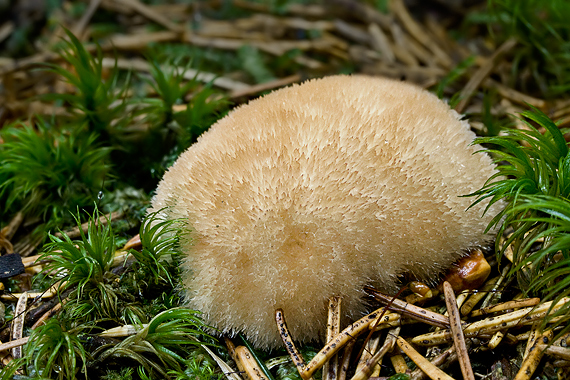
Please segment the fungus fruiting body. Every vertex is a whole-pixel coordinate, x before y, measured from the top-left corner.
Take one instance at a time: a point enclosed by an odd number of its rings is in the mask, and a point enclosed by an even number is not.
[[[493,209],[482,217],[485,201],[468,210],[473,198],[460,197],[479,189],[495,171],[490,156],[475,153],[480,147],[470,145],[475,136],[458,114],[433,95],[412,85],[386,79],[363,76],[333,76],[282,89],[237,108],[215,124],[175,162],[159,184],[151,209],[168,219],[181,218],[188,221],[190,239],[182,244],[186,255],[183,265],[182,281],[189,306],[203,312],[207,322],[225,333],[242,333],[259,347],[275,347],[281,342],[274,321],[274,309],[284,309],[292,336],[299,341],[316,340],[324,333],[327,300],[334,295],[341,296],[346,317],[357,318],[366,308],[362,301],[364,285],[368,284],[387,291],[397,290],[399,274],[409,273],[418,278],[432,280],[469,248],[487,243],[489,239],[483,232],[493,214]]]

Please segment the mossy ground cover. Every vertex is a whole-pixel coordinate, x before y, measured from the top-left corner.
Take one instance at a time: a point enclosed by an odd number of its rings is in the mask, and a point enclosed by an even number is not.
[[[473,195],[507,202],[506,211],[495,220],[501,234],[495,250],[487,252],[494,282],[483,285],[487,305],[536,296],[543,302],[566,300],[570,255],[569,156],[566,131],[570,120],[570,25],[570,5],[564,0],[412,1],[187,1],[60,1],[40,2],[13,0],[0,2],[0,248],[3,255],[15,252],[22,257],[26,272],[3,280],[0,342],[28,341],[21,351],[0,351],[3,378],[80,378],[129,379],[134,378],[213,379],[238,370],[223,341],[212,338],[196,313],[183,308],[177,282],[181,220],[151,225],[153,216],[144,217],[152,192],[167,167],[215,121],[232,108],[273,89],[310,78],[339,73],[362,73],[405,79],[433,91],[466,117],[497,161],[503,178]],[[562,337],[546,352],[534,374],[544,379],[567,378],[570,355],[565,352],[568,306],[556,309],[541,323],[504,329],[502,341],[496,335],[471,337],[469,355],[476,373],[492,378],[513,378],[523,364],[524,348],[536,333]],[[264,377],[300,378],[284,352],[256,353],[269,369]],[[378,376],[392,376],[398,368],[396,351],[392,361],[385,359]],[[445,343],[419,350],[430,358],[451,346]],[[407,338],[429,331],[426,326],[401,329],[400,335]],[[435,295],[422,305],[442,312],[443,299]],[[320,347],[304,347],[302,352],[308,360]],[[455,377],[462,376],[456,363],[445,369]],[[356,366],[349,355],[348,377],[354,374]],[[219,367],[214,358],[230,364],[230,368]],[[476,320],[465,315],[467,325]],[[129,241],[138,234],[141,241]]]

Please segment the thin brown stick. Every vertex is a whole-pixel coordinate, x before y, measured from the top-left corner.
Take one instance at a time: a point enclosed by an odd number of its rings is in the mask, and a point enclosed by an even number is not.
[[[519,371],[513,380],[525,380],[530,379],[538,366],[544,354],[549,341],[551,340],[553,335],[552,330],[546,330],[541,336],[537,338],[532,346],[529,351],[528,355],[524,358]]]
[[[570,348],[566,347],[556,346],[551,345],[546,347],[546,351],[545,352],[547,355],[554,356],[558,358],[570,361]]]
[[[392,16],[382,13],[372,6],[364,2],[349,0],[329,0],[329,3],[342,7],[344,12],[349,14],[353,17],[364,21],[366,24],[371,23],[375,23],[385,29],[387,29],[392,21]]]
[[[374,334],[374,336],[368,335],[363,344],[363,346],[360,352],[360,356],[358,359],[358,363],[356,367],[356,372],[358,372],[366,363],[377,351],[380,340],[380,334]]]
[[[224,341],[228,350],[228,352],[234,361],[236,360],[236,356],[235,351],[236,347],[232,341],[229,338],[225,337],[224,336]]]
[[[447,380],[453,380],[453,378],[434,365],[430,362],[424,357],[415,350],[407,341],[400,337],[397,337],[397,343],[401,350],[420,368],[432,379]]]
[[[61,237],[65,233],[68,237],[72,239],[81,236],[81,232],[86,233],[88,229],[90,222],[85,222],[79,227],[75,227],[70,230],[62,232],[58,232],[54,234],[57,237]],[[120,219],[124,214],[122,211],[116,211],[111,213],[101,216],[95,221],[96,225],[105,225],[109,222]]]
[[[489,341],[487,345],[488,348],[491,349],[491,350],[496,348],[503,339],[505,337],[505,333],[501,331],[497,331]]]
[[[540,109],[544,109],[547,105],[546,101],[518,91],[494,80],[490,78],[484,79],[483,85],[485,88],[489,88],[496,89],[499,94],[515,103],[522,105],[526,108],[528,103]]]
[[[400,20],[408,32],[419,42],[433,53],[434,57],[440,64],[446,68],[450,68],[452,65],[452,61],[448,55],[429,37],[429,34],[424,31],[422,26],[413,19],[406,8],[402,0],[392,0],[390,3],[395,14]]]
[[[523,359],[527,357],[530,353],[531,350],[536,344],[537,339],[542,335],[542,332],[540,328],[542,322],[538,321],[533,324],[529,333],[529,335],[523,356]]]
[[[535,306],[540,303],[540,298],[525,298],[527,299],[522,299],[510,301],[505,302],[484,308],[475,310],[471,313],[471,317],[477,317],[486,315],[501,311],[512,309],[516,309],[526,307]]]
[[[442,368],[451,363],[455,362],[457,360],[457,356],[454,345],[452,346],[431,360],[431,364],[438,367]],[[410,376],[411,380],[424,380],[427,376],[425,372],[419,368],[411,372]]]
[[[238,346],[235,350],[235,354],[237,361],[241,364],[240,366],[250,380],[267,380],[263,372],[247,347],[243,346]]]
[[[81,18],[74,26],[71,30],[73,34],[79,38],[81,38],[82,35],[89,22],[100,5],[103,0],[90,0],[89,5],[87,9],[83,14]]]
[[[355,322],[350,326],[345,329],[331,341],[327,343],[323,349],[304,367],[304,371],[300,372],[302,378],[306,380],[310,378],[313,374],[316,371],[323,366],[326,361],[336,353],[348,342],[355,339],[359,335],[368,329],[369,325],[382,313],[384,308],[381,308]]]
[[[460,309],[462,315],[466,315],[470,313],[473,308],[486,296],[488,292],[491,292],[494,288],[499,279],[498,276],[488,280],[478,292],[471,295],[463,304]]]
[[[176,24],[172,22],[167,18],[155,11],[150,7],[137,0],[116,0],[129,8],[133,10],[152,21],[158,24],[171,31],[176,32],[184,32],[184,27]]]
[[[8,225],[7,225],[1,229],[0,234],[4,236],[5,238],[10,239],[14,236],[19,227],[23,221],[24,217],[22,212],[18,212],[10,221]]]
[[[12,340],[18,340],[23,338],[23,331],[28,298],[28,293],[24,291],[19,298],[14,311],[14,316],[11,327],[12,328],[11,337]],[[12,355],[14,359],[18,359],[22,357],[22,351],[21,346],[16,346],[12,348]]]
[[[380,52],[383,60],[389,63],[395,63],[396,59],[390,43],[388,38],[379,26],[375,23],[371,23],[368,27],[368,31],[370,35],[371,39],[371,43],[375,50]]]
[[[497,291],[502,285],[505,280],[509,277],[507,276],[511,269],[512,264],[512,260],[508,260],[510,261],[502,268],[501,273],[492,291],[488,294],[486,298],[483,302],[481,307],[484,308],[489,306],[497,297],[498,294],[500,298],[500,292]],[[510,246],[506,249],[512,252],[512,248]],[[506,107],[505,110],[509,110]],[[510,111],[506,111],[507,113]]]
[[[264,83],[247,87],[247,88],[233,90],[230,95],[230,98],[235,99],[244,96],[248,96],[257,94],[261,92],[271,90],[301,81],[302,79],[301,74],[295,74],[287,77]]]
[[[105,42],[101,43],[100,47],[102,51],[117,50],[141,50],[147,47],[149,43],[167,42],[181,40],[180,34],[170,31],[158,31],[160,32],[147,33],[144,35],[116,35],[110,38]],[[42,52],[17,60],[10,60],[0,66],[0,77],[16,71],[29,69],[43,63],[56,61],[61,59],[60,54],[53,52]],[[84,44],[85,50],[91,53],[97,51],[97,45],[93,44]]]
[[[184,68],[183,73],[184,79],[189,80],[195,79],[204,83],[212,82],[214,86],[227,90],[236,91],[244,91],[249,89],[252,87],[244,83],[227,78],[215,76],[215,74],[204,71],[200,71],[189,68]],[[140,59],[117,59],[103,58],[102,65],[109,68],[116,67],[127,70],[133,70],[147,72],[151,71],[151,66],[147,61]],[[174,69],[173,67],[160,67],[165,70]]]
[[[355,344],[356,344],[356,340],[351,340],[346,343],[343,354],[339,371],[338,380],[346,380],[346,376],[350,365],[350,360],[353,349]]]
[[[368,359],[362,367],[356,371],[355,375],[353,376],[351,380],[366,380],[370,377],[374,370],[374,369],[379,363],[387,352],[393,348],[400,331],[400,327],[397,327],[390,330],[387,336],[383,345],[372,357]]]
[[[12,219],[7,226],[3,227],[0,231],[0,249],[3,248],[5,249],[6,253],[10,254],[14,252],[14,248],[10,240],[13,237],[23,220],[23,212],[18,212]]]
[[[407,373],[409,372],[409,368],[403,356],[402,352],[398,347],[398,353],[390,357],[391,362],[395,372],[400,374]],[[419,370],[421,373],[425,373],[423,371]]]
[[[17,293],[13,293],[1,294],[0,299],[9,301],[13,301],[21,298],[25,293],[30,298],[35,298],[39,297],[43,299],[51,298],[57,295],[59,289],[65,285],[65,283],[60,285],[60,282],[57,282],[54,284],[44,292],[31,292]]]
[[[456,301],[455,295],[451,285],[449,282],[445,281],[443,284],[445,299],[449,315],[450,327],[452,333],[454,345],[457,353],[461,370],[465,380],[475,380],[474,374],[472,368],[466,346],[461,323],[460,314]]]
[[[511,38],[504,42],[482,66],[473,74],[468,82],[459,94],[460,101],[455,108],[458,113],[462,113],[473,95],[475,91],[488,76],[495,66],[498,60],[502,55],[510,50],[517,44],[517,39]]]
[[[45,324],[45,321],[52,317],[59,312],[67,300],[68,299],[65,299],[60,302],[56,304],[53,308],[49,310],[45,313],[35,322],[31,328],[33,330],[42,325]]]
[[[0,352],[6,351],[14,348],[23,346],[24,345],[28,342],[29,338],[30,337],[25,337],[17,339],[4,343],[0,343]]]
[[[282,309],[277,309],[275,312],[275,317],[279,333],[282,339],[286,349],[298,371],[305,380],[309,379],[311,376],[303,377],[303,373],[305,372],[306,365],[304,359],[295,346],[293,340],[287,327],[283,311]]]
[[[370,329],[374,331],[378,331],[383,329],[395,327],[405,324],[417,323],[417,321],[412,320],[408,318],[404,320],[399,313],[392,312],[388,312],[379,318],[374,323],[370,325]]]
[[[389,307],[390,309],[401,313],[411,318],[425,322],[433,326],[445,328],[449,327],[449,319],[442,315],[408,303],[398,299],[395,299],[391,296],[382,293],[372,288],[368,287],[366,289],[380,302],[384,304],[391,304]]]
[[[0,25],[0,43],[10,36],[15,29],[16,24],[12,21],[8,21]]]
[[[484,334],[493,334],[498,331],[504,331],[515,326],[531,324],[538,320],[540,320],[550,313],[554,313],[570,301],[570,297],[563,297],[556,305],[552,306],[553,302],[547,302],[537,307],[531,307],[522,309],[495,317],[487,318],[483,320],[472,323],[466,326],[463,331],[466,337],[473,337],[480,336]],[[452,339],[450,330],[443,330],[438,332],[428,333],[417,336],[412,339],[412,343],[423,345],[435,345],[447,342],[451,342]]]
[[[26,269],[27,268],[39,264],[37,263],[37,259],[42,255],[32,255],[34,256],[30,256],[23,258],[22,259],[22,263]]]
[[[341,301],[339,296],[329,298],[327,331],[326,338],[327,343],[333,340],[335,336],[339,334],[340,330]],[[323,367],[323,380],[337,380],[338,376],[338,355],[334,355]]]

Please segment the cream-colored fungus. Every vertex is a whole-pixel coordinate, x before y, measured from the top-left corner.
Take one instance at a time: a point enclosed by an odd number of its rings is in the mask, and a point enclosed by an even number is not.
[[[496,170],[486,154],[473,154],[482,147],[469,145],[475,137],[466,121],[435,96],[413,85],[386,79],[363,76],[332,76],[279,90],[238,108],[219,121],[182,155],[163,177],[153,201],[151,211],[165,208],[161,216],[168,219],[183,218],[189,222],[192,240],[182,245],[186,256],[182,278],[189,307],[202,311],[208,323],[227,333],[241,332],[258,347],[274,347],[281,344],[274,320],[274,309],[284,309],[292,336],[299,341],[317,340],[325,331],[327,299],[333,295],[341,295],[346,317],[357,318],[365,309],[362,287],[367,283],[393,293],[398,287],[398,275],[408,272],[422,279],[433,279],[463,254],[467,248],[488,243],[489,237],[482,233],[496,210],[492,209],[482,218],[485,202],[467,210],[474,198],[459,197],[479,189]]]

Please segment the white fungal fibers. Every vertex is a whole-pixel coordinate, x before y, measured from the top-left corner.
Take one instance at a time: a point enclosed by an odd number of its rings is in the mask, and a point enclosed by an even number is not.
[[[242,333],[259,348],[279,347],[280,338],[274,320],[274,310],[282,307],[294,340],[307,342],[323,336],[326,323],[326,304],[330,296],[341,295],[345,317],[356,318],[365,311],[362,287],[367,284],[392,292],[398,288],[398,276],[407,272],[422,279],[432,280],[471,247],[486,244],[490,238],[482,233],[497,210],[493,208],[482,218],[485,201],[467,211],[473,198],[459,197],[479,189],[496,170],[486,154],[474,154],[480,147],[470,145],[474,138],[467,122],[434,95],[412,85],[385,79],[362,76],[333,76],[279,90],[236,109],[215,124],[176,161],[159,184],[151,211],[163,209],[161,217],[188,219],[191,239],[184,243],[185,258],[182,279],[189,307],[202,311],[208,323],[225,333]]]

